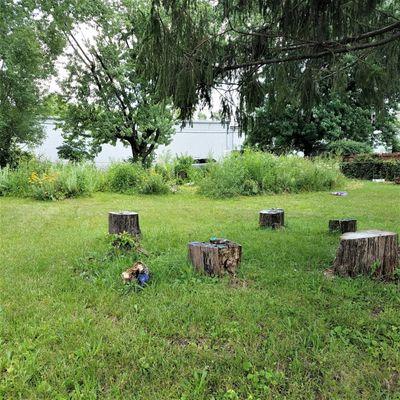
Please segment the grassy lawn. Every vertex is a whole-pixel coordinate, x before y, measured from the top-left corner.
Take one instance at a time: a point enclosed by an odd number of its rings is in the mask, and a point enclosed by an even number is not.
[[[321,273],[333,262],[339,236],[327,233],[328,219],[338,217],[356,217],[359,229],[375,228],[400,232],[400,188],[394,185],[353,182],[348,188],[349,197],[335,197],[326,192],[218,200],[208,200],[189,191],[167,196],[132,196],[100,193],[93,197],[55,202],[1,198],[0,338],[0,399],[353,399],[400,399],[400,293],[398,285],[379,283],[366,278],[328,280]],[[115,258],[107,257],[107,212],[125,209],[139,211],[143,236],[142,245],[151,255],[144,259],[154,273],[151,285],[140,292],[122,285],[120,273],[131,264],[133,256]],[[187,262],[187,242],[206,239],[212,236],[225,237],[243,244],[243,261],[237,281],[207,278],[195,274]],[[258,230],[258,210],[272,207],[284,207],[287,229],[280,231]]]

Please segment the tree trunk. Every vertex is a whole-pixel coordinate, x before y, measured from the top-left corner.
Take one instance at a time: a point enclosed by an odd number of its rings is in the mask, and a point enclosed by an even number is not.
[[[122,212],[109,212],[109,234],[119,234],[125,232],[134,236],[139,236],[141,232],[139,224],[139,214],[134,212],[124,211]]]
[[[189,243],[189,259],[197,271],[213,276],[222,276],[227,273],[235,276],[238,267],[241,261],[241,257],[242,249],[241,245],[225,239],[215,239],[208,242],[193,242]]]
[[[260,211],[259,216],[259,224],[261,228],[267,228],[278,229],[284,226],[284,210],[282,209],[270,209],[268,210],[264,210]]]
[[[341,232],[342,234],[348,232],[356,232],[357,230],[357,221],[354,219],[341,219],[339,220],[330,220],[329,223],[329,231],[333,233],[334,232]]]
[[[399,261],[398,235],[396,233],[373,230],[368,231],[350,232],[342,235],[340,243],[334,263],[333,267],[335,272],[342,276],[349,276],[354,277],[360,275],[365,275],[372,276],[379,279],[390,280],[394,278],[396,268],[398,267]]]

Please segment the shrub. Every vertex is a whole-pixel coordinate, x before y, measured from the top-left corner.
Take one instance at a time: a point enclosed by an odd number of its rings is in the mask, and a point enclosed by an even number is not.
[[[190,179],[193,173],[193,167],[194,159],[190,156],[185,156],[184,155],[177,157],[174,161],[173,166],[174,176],[178,183],[181,183],[190,181]]]
[[[145,171],[141,164],[135,163],[121,162],[112,164],[108,169],[106,179],[108,188],[113,192],[126,193],[133,193],[141,183]]]
[[[31,197],[41,200],[54,200],[85,195],[88,195],[99,189],[102,177],[102,173],[93,165],[88,163],[76,164],[64,164],[60,163],[52,164],[48,161],[34,160],[27,161],[29,162],[22,163],[15,169],[5,168],[0,171],[0,195],[10,195],[20,197]]]
[[[36,159],[30,159],[32,160],[21,161],[17,168],[4,167],[6,168],[1,169],[0,176],[0,194],[3,196],[29,197],[31,195],[30,190],[30,184],[29,179],[32,173],[42,174],[49,171],[52,163]]]
[[[384,179],[389,181],[393,181],[400,176],[400,160],[393,159],[391,160],[387,160],[371,155],[367,156],[359,156],[350,161],[341,163],[341,168],[344,174],[350,178],[363,179]]]
[[[356,154],[368,154],[372,152],[372,148],[369,144],[352,140],[338,140],[332,142],[327,146],[330,153],[337,155],[346,156]]]
[[[170,192],[170,187],[164,179],[162,175],[158,173],[154,170],[150,170],[149,173],[143,176],[138,188],[138,192],[142,194],[165,194]]]
[[[316,159],[312,161],[304,158],[292,156],[282,156],[278,157],[271,154],[247,150],[242,154],[232,154],[221,161],[211,166],[208,174],[200,183],[200,192],[211,197],[231,197],[237,195],[254,195],[264,193],[274,193],[308,191],[323,190],[330,189],[339,183],[343,177],[336,161],[327,159]]]

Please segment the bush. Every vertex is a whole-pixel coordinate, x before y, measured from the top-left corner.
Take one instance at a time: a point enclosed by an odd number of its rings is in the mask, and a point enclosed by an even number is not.
[[[336,161],[327,159],[316,159],[312,161],[308,159],[292,156],[282,156],[278,157],[271,154],[247,150],[242,154],[232,154],[221,161],[212,165],[207,176],[200,183],[200,192],[211,197],[230,197],[238,195],[254,195],[264,193],[275,193],[290,192],[311,191],[331,189],[339,183],[343,177]]]
[[[173,167],[175,179],[176,179],[178,183],[182,183],[190,181],[190,179],[193,173],[193,167],[194,159],[190,156],[183,156],[183,155],[178,157],[174,160]]]
[[[165,194],[170,192],[170,188],[166,181],[164,180],[162,175],[158,173],[154,170],[150,170],[149,173],[143,176],[137,191],[141,194]]]
[[[79,164],[64,164],[60,163],[52,164],[48,161],[34,160],[22,163],[15,170],[7,167],[0,171],[0,195],[4,196],[9,195],[20,197],[31,197],[41,200],[55,200],[88,195],[99,189],[101,181],[102,174],[94,165],[85,163]]]
[[[384,179],[389,181],[393,181],[400,176],[400,160],[386,160],[371,155],[369,156],[359,156],[350,161],[341,163],[342,172],[348,177],[358,179],[365,179],[369,180],[376,179]]]
[[[14,168],[8,166],[0,170],[0,195],[5,196],[28,197],[31,195],[31,188],[29,179],[32,173],[42,174],[50,170],[51,162],[43,161],[36,159],[31,159],[19,163],[18,167]]]
[[[335,155],[347,156],[357,154],[368,154],[372,152],[372,148],[369,144],[352,140],[340,140],[329,143],[327,147],[329,152]]]
[[[109,190],[120,193],[133,193],[138,187],[141,183],[145,171],[142,165],[137,163],[119,162],[120,163],[115,163],[110,166],[107,172],[106,180]]]
[[[167,172],[171,170],[171,168],[168,164],[164,166],[160,166],[153,168],[145,169],[141,164],[135,163],[121,162],[123,163],[116,163],[111,165],[106,174],[106,187],[113,192],[125,193],[158,194],[164,194],[169,192],[170,188],[167,182],[169,181],[171,175]]]

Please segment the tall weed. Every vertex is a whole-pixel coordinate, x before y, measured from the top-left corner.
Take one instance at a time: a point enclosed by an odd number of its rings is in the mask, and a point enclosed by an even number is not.
[[[280,193],[285,192],[292,193],[306,191],[315,191],[331,189],[340,183],[343,178],[337,161],[328,159],[318,159],[312,160],[294,156],[276,156],[266,153],[247,150],[242,154],[234,153],[210,167],[209,172],[205,178],[199,182],[199,192],[211,197],[230,197],[238,195],[253,195],[265,193]]]

